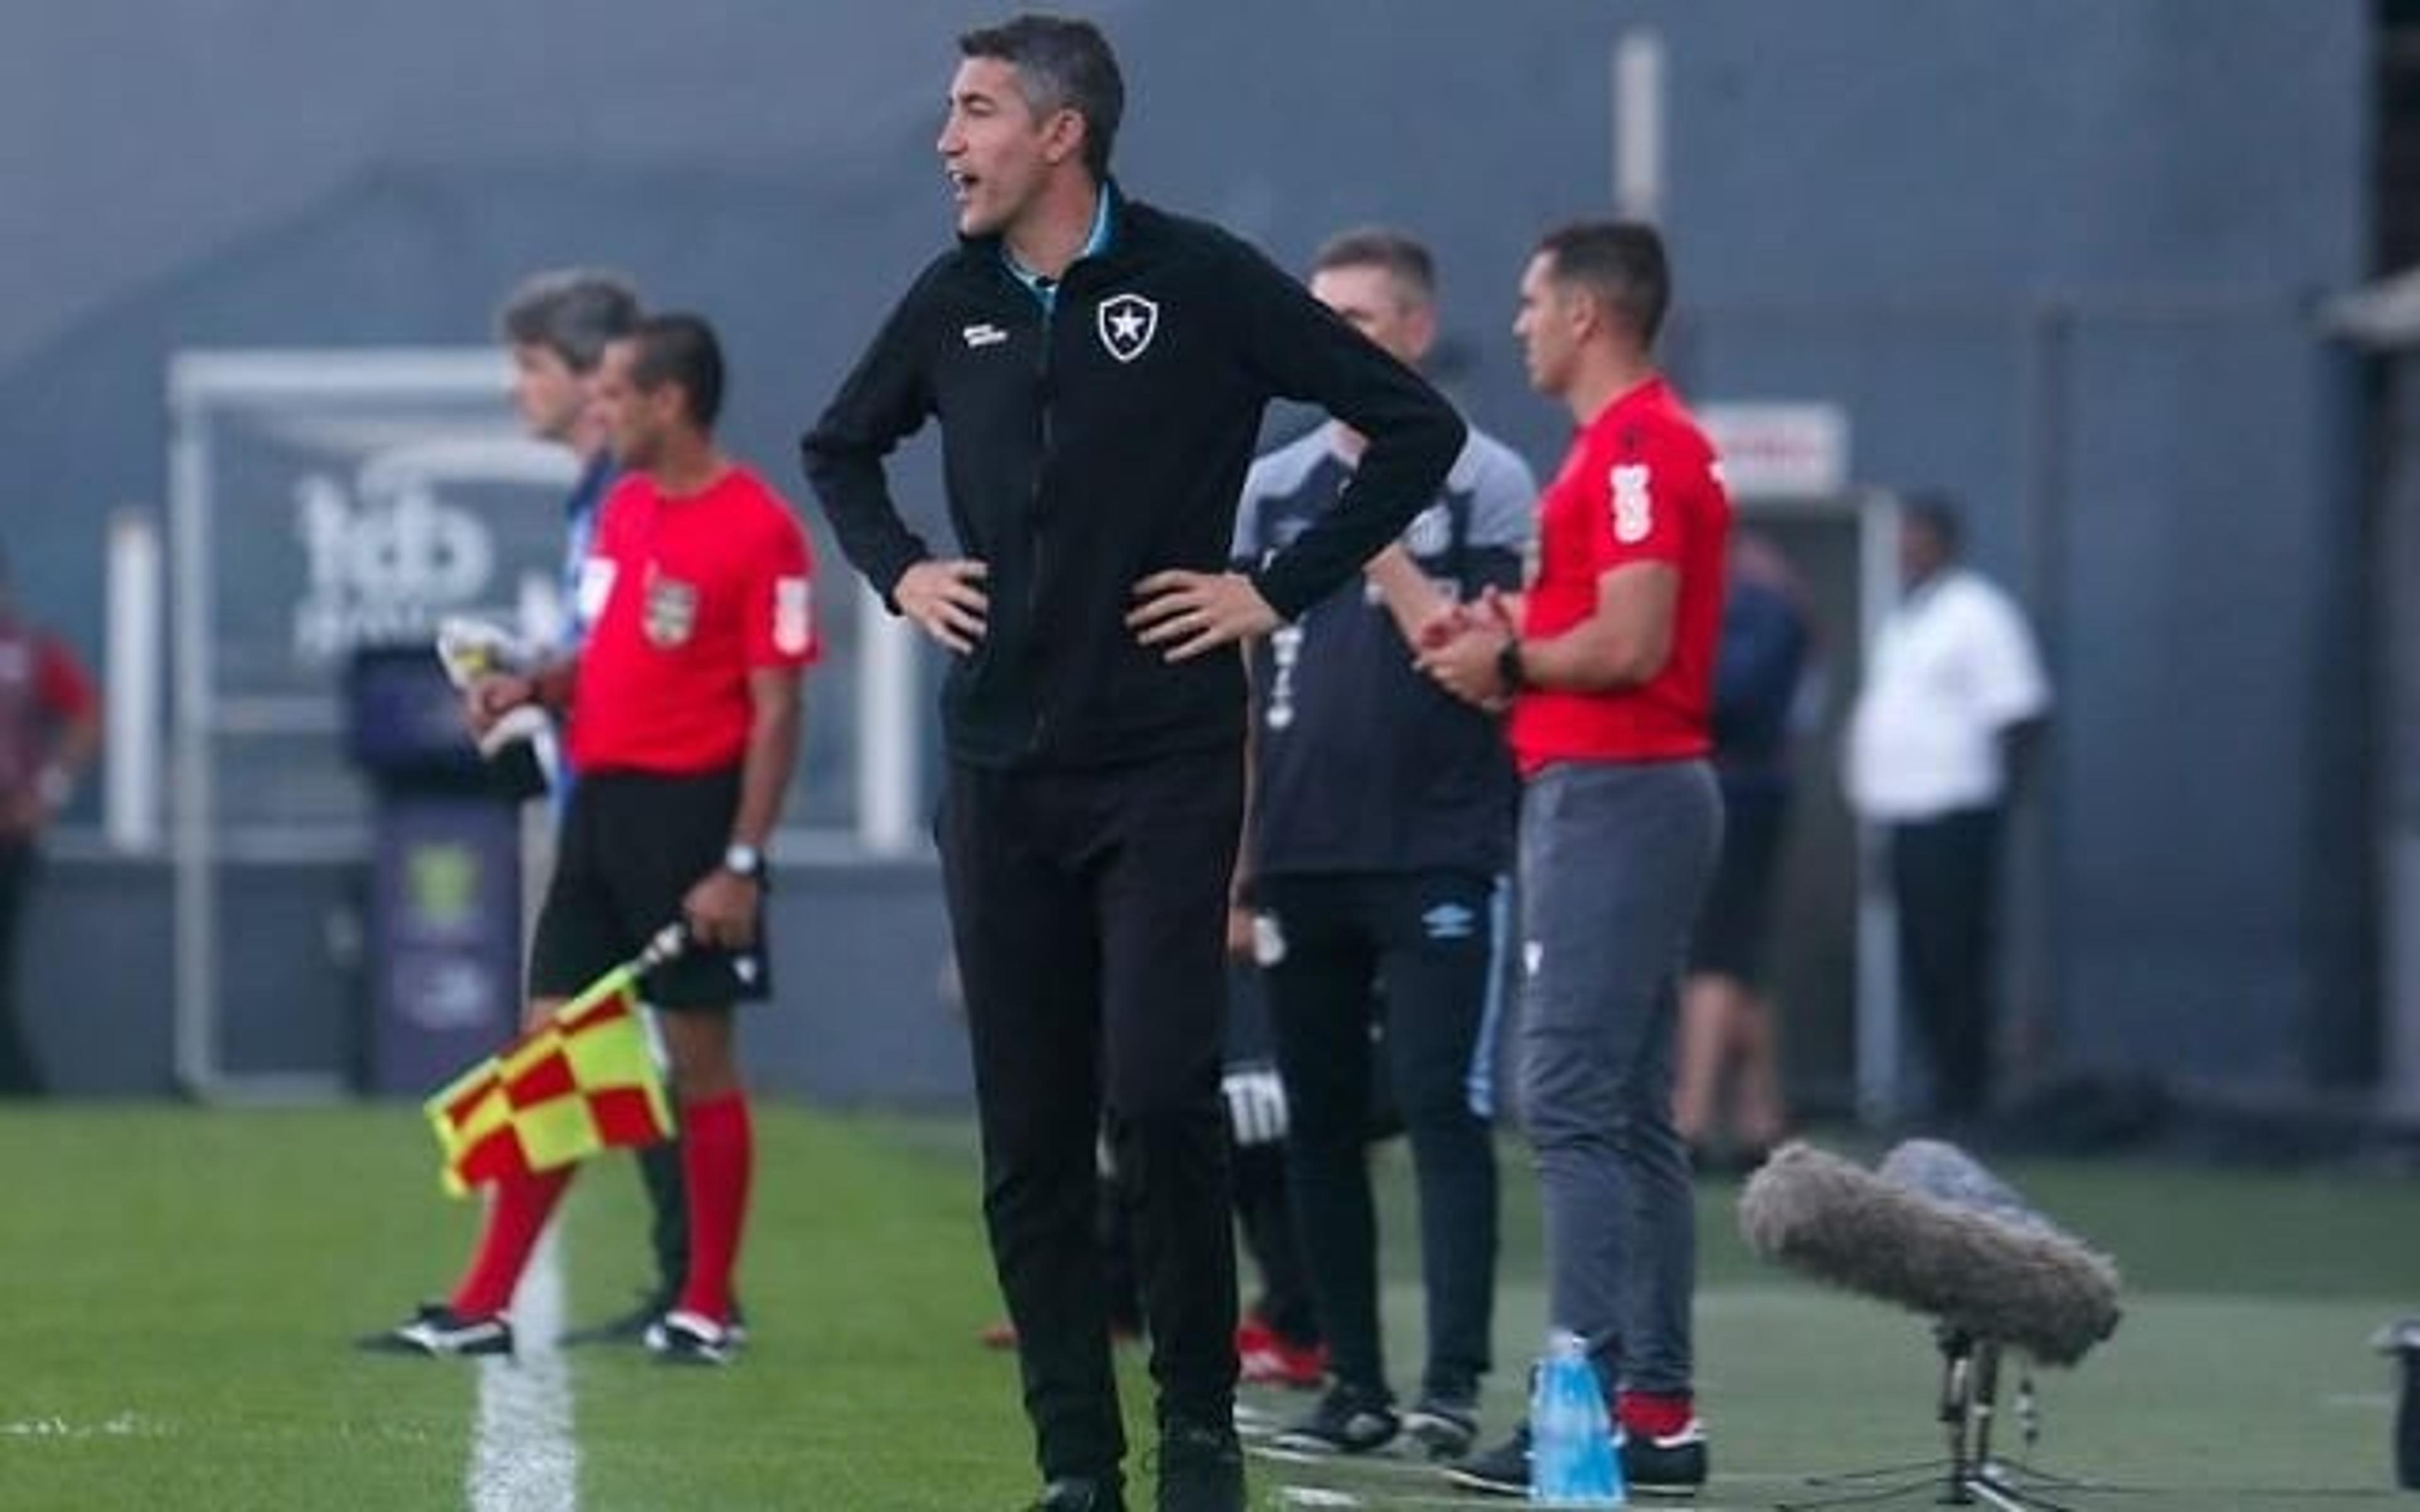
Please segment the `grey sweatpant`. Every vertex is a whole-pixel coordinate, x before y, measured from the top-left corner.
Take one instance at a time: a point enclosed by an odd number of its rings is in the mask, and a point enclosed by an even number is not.
[[[1705,763],[1562,764],[1545,767],[1526,783],[1519,820],[1524,983],[1520,1066],[1523,1114],[1543,1186],[1551,1325],[1586,1337],[1606,1387],[1662,1394],[1691,1389],[1695,1236],[1689,1163],[1671,1119],[1678,986],[1684,949],[1716,857],[1722,820],[1718,788]]]

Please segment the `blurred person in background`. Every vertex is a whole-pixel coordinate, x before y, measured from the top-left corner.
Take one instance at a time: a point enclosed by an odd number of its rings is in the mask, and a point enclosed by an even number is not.
[[[731,1288],[752,1181],[753,1127],[736,1059],[736,1005],[772,994],[763,906],[768,845],[797,762],[802,717],[801,672],[819,655],[812,610],[812,554],[796,515],[758,476],[720,451],[712,434],[726,385],[721,346],[706,322],[689,315],[657,315],[608,345],[597,389],[624,475],[607,497],[582,576],[592,625],[578,652],[532,672],[491,675],[472,690],[480,717],[490,721],[533,702],[567,716],[576,783],[530,951],[528,1022],[536,1024],[675,920],[685,923],[690,949],[646,980],[659,1015],[680,1122],[690,1249],[675,1305],[648,1327],[647,1347],[669,1363],[724,1365],[738,1350]],[[577,1166],[509,1175],[497,1181],[473,1258],[451,1297],[362,1342],[375,1350],[434,1355],[511,1354],[514,1341],[507,1312],[528,1261]]]
[[[1896,906],[1901,996],[1930,1064],[1934,1118],[1955,1123],[1986,1113],[1992,1096],[1999,867],[2006,813],[2047,721],[2053,697],[2024,612],[2006,592],[1962,563],[1961,517],[1946,497],[1926,494],[1905,504],[1898,537],[1903,595],[1885,619],[1871,651],[1848,733],[1847,785],[1853,811],[1881,831]]]
[[[642,307],[634,286],[619,274],[574,267],[534,274],[516,287],[498,315],[498,328],[513,367],[512,400],[525,431],[531,438],[567,448],[580,465],[579,476],[564,505],[566,530],[561,585],[566,608],[562,648],[575,651],[593,616],[594,606],[582,604],[578,589],[600,507],[619,473],[604,416],[595,398],[596,378],[608,343],[628,335],[641,319]]]
[[[1731,512],[1711,444],[1654,364],[1653,346],[1671,297],[1663,239],[1641,222],[1579,222],[1547,234],[1524,270],[1514,329],[1533,388],[1562,402],[1579,427],[1565,462],[1540,500],[1538,574],[1517,603],[1497,594],[1422,631],[1422,666],[1449,690],[1481,707],[1510,703],[1509,739],[1523,779],[1518,840],[1523,962],[1520,1104],[1539,1173],[1545,1228],[1550,1330],[1580,1336],[1618,1423],[1625,1481],[1637,1490],[1689,1492],[1705,1481],[1709,1457],[1694,1393],[1695,1206],[1687,1152],[1672,1122],[1680,967],[1720,844],[1721,798],[1711,766],[1711,705]],[[1505,1443],[1453,1464],[1455,1482],[1507,1496],[1530,1491],[1530,1445],[1526,1422]]]
[[[1125,1506],[1124,1436],[1094,1233],[1094,1140],[1105,1120],[1133,1219],[1157,1388],[1159,1512],[1241,1512],[1247,1492],[1233,1414],[1237,1296],[1222,1069],[1226,905],[1244,814],[1246,691],[1239,640],[1272,630],[1347,580],[1428,501],[1462,442],[1463,425],[1444,400],[1234,236],[1126,197],[1109,173],[1125,90],[1109,44],[1089,22],[1025,14],[964,35],[938,149],[954,196],[956,242],[923,270],[801,444],[805,466],[845,552],[884,601],[953,654],[940,699],[949,760],[937,831],[972,1040],[988,1233],[1014,1324],[1047,1512],[1112,1512]],[[1227,571],[1238,492],[1266,404],[1282,395],[1327,409],[1371,438],[1356,478],[1335,508],[1256,574]],[[939,422],[955,553],[939,555],[900,517],[883,460],[930,418]]]
[[[564,615],[558,650],[576,655],[597,606],[584,602],[579,587],[599,509],[619,474],[604,416],[595,398],[596,378],[608,343],[630,334],[643,309],[633,285],[616,273],[576,268],[543,271],[525,280],[510,294],[497,320],[512,363],[514,407],[529,436],[571,450],[581,470],[564,506],[565,542],[561,583]],[[637,1341],[676,1302],[688,1261],[687,1203],[676,1136],[635,1152],[651,1210],[650,1234],[658,1275],[632,1310],[600,1325],[571,1332],[565,1342]],[[552,798],[558,820],[566,812],[575,775],[567,769],[556,774]]]
[[[1335,1381],[1315,1410],[1277,1435],[1278,1446],[1307,1453],[1370,1453],[1407,1427],[1435,1457],[1455,1458],[1470,1449],[1490,1351],[1497,1242],[1493,1072],[1503,871],[1510,865],[1517,783],[1497,717],[1450,696],[1413,667],[1413,638],[1422,625],[1487,591],[1518,588],[1531,534],[1536,485],[1528,466],[1504,444],[1473,429],[1435,497],[1362,574],[1253,645],[1253,780],[1239,905],[1250,912],[1291,1119],[1284,1145],[1288,1182]],[[1372,1058],[1381,1053],[1411,1147],[1418,1192],[1427,1352],[1417,1398],[1400,1416],[1385,1371],[1370,1160]],[[1373,226],[1335,236],[1313,257],[1311,294],[1405,365],[1419,367],[1436,339],[1435,270],[1430,251],[1405,233]],[[1237,517],[1234,562],[1250,571],[1296,538],[1333,504],[1363,455],[1363,438],[1333,420],[1253,464]],[[1373,1040],[1383,980],[1386,1032]]]
[[[1792,795],[1792,741],[1812,640],[1801,588],[1786,559],[1762,536],[1744,531],[1734,533],[1714,679],[1713,716],[1714,764],[1724,802],[1724,829],[1717,867],[1693,934],[1684,982],[1674,1121],[1700,1170],[1719,1161],[1744,1170],[1758,1165],[1782,1135],[1786,1123],[1771,1002],[1762,985],[1769,966],[1776,873]]]
[[[103,724],[93,681],[66,642],[30,619],[15,600],[5,554],[0,554],[0,1098],[36,1097],[44,1090],[42,1076],[26,1039],[18,991],[18,941],[38,867],[40,837],[73,797],[78,780],[99,753]]]

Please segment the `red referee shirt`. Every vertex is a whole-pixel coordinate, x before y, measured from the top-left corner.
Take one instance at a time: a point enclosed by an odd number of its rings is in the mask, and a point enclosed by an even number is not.
[[[1508,734],[1525,777],[1554,762],[1655,762],[1700,757],[1710,749],[1709,710],[1723,598],[1726,546],[1731,513],[1711,444],[1660,376],[1626,391],[1579,432],[1559,473],[1540,498],[1540,571],[1528,594],[1524,635],[1543,639],[1564,632],[1594,614],[1601,577],[1630,563],[1661,562],[1676,567],[1680,579],[1670,655],[1662,670],[1644,685],[1603,693],[1531,690],[1517,695]]]
[[[701,774],[736,764],[744,751],[753,714],[746,681],[752,669],[806,666],[820,655],[812,604],[812,555],[803,532],[789,506],[750,470],[736,465],[694,496],[668,497],[645,473],[626,474],[605,500],[578,586],[582,616],[591,625],[582,650],[569,728],[570,762],[581,772],[633,771],[670,775]]]

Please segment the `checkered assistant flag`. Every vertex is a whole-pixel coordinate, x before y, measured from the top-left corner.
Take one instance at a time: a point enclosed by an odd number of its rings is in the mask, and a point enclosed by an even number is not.
[[[442,1181],[458,1197],[514,1171],[534,1172],[563,1166],[610,1148],[644,1146],[671,1137],[673,1122],[669,1102],[639,1014],[638,982],[647,972],[681,954],[686,939],[678,924],[661,930],[640,955],[610,970],[506,1047],[466,1072],[424,1104],[442,1151]]]

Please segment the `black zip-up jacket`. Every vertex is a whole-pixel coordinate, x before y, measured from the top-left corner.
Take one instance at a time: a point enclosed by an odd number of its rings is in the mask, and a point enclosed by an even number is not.
[[[1125,625],[1136,581],[1159,569],[1227,570],[1240,491],[1265,404],[1276,395],[1317,404],[1371,440],[1339,504],[1253,576],[1262,596],[1288,620],[1338,588],[1430,501],[1464,442],[1464,424],[1447,402],[1244,242],[1216,227],[1119,198],[1113,196],[1108,246],[1067,269],[1051,316],[1007,267],[998,239],[968,239],[929,266],[908,292],[801,445],[805,471],[847,557],[888,601],[904,571],[934,553],[899,517],[882,459],[930,415],[941,421],[948,508],[964,554],[988,564],[986,631],[970,655],[953,659],[941,696],[952,757],[985,767],[1104,765],[1242,739],[1247,713],[1241,657],[1218,653],[1171,665]]]

